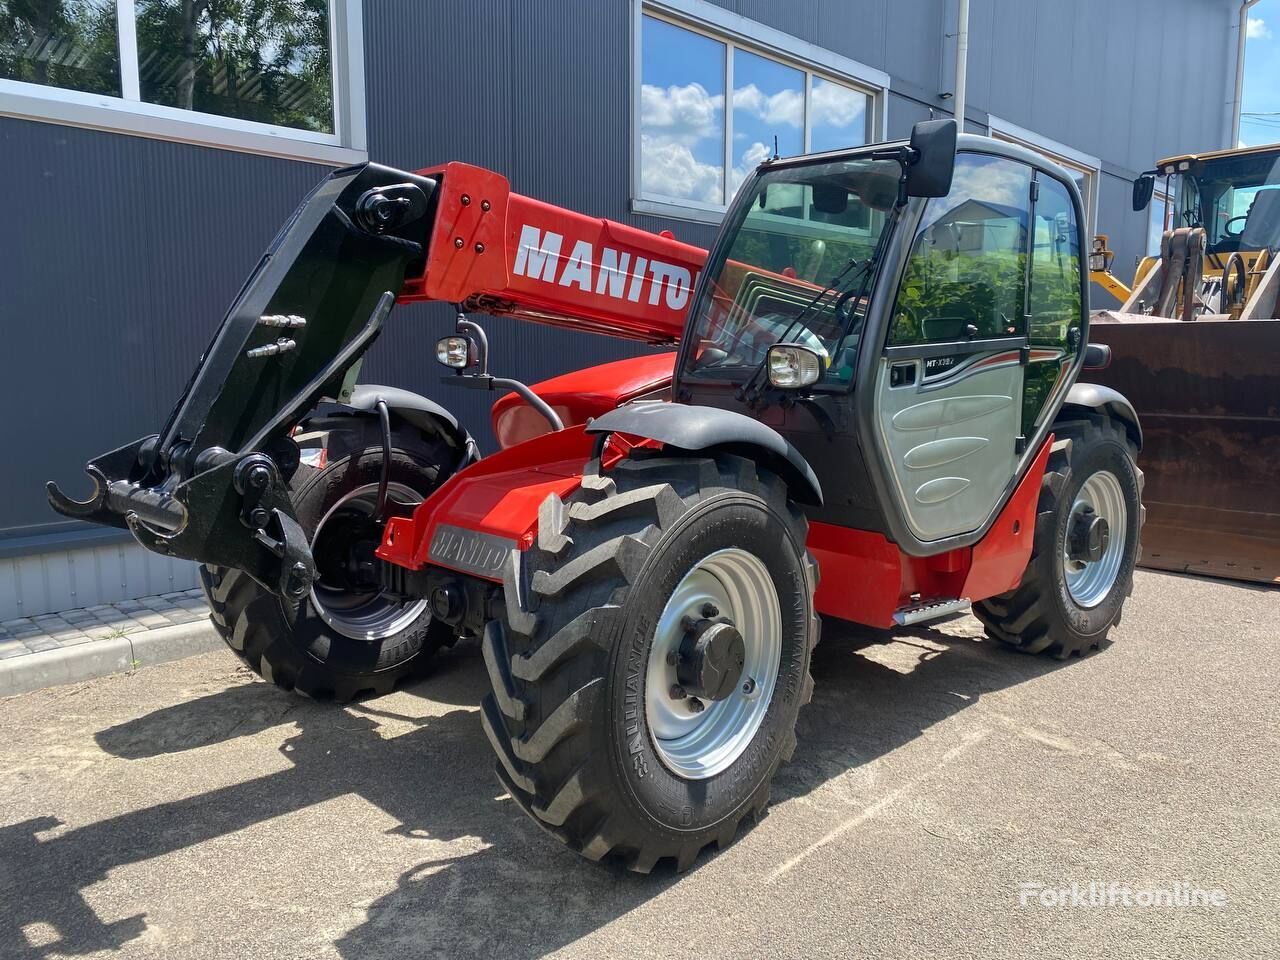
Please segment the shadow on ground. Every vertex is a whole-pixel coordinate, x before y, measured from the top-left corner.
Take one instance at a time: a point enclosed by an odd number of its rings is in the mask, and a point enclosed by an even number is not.
[[[282,746],[291,767],[178,802],[158,804],[43,839],[36,835],[60,825],[52,816],[0,828],[0,957],[30,958],[116,949],[146,929],[143,914],[105,925],[93,912],[82,892],[117,867],[164,855],[345,794],[355,794],[394,817],[397,833],[443,840],[477,836],[488,846],[462,858],[427,861],[401,875],[395,889],[370,905],[366,920],[335,943],[342,956],[360,960],[425,955],[539,956],[569,943],[644,903],[678,881],[667,867],[643,878],[613,866],[590,864],[541,835],[495,784],[490,749],[472,708],[484,691],[484,670],[474,647],[456,650],[437,673],[407,692],[459,708],[432,717],[394,718],[418,725],[410,733],[386,739],[376,732],[380,719],[392,717],[384,697],[345,710],[288,696],[264,683],[241,685],[154,712],[97,734],[98,745],[115,756],[133,760],[180,752],[294,723],[299,731]],[[867,657],[889,634],[830,623],[814,658],[815,700],[801,715],[798,751],[775,783],[774,804],[802,794],[896,749],[986,695],[1066,665],[1021,655],[965,637],[921,628],[895,633],[890,666]],[[28,945],[23,926],[47,923],[61,938],[38,948]]]

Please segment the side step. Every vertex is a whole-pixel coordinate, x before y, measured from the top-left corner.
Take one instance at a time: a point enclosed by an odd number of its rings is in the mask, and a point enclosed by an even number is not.
[[[929,621],[952,615],[957,613],[968,612],[971,606],[971,600],[964,598],[926,603],[900,609],[893,614],[893,619],[898,626],[907,626]]]

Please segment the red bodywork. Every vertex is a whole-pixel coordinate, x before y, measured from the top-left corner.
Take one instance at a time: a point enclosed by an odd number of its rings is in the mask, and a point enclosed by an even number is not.
[[[672,351],[617,361],[569,373],[532,385],[531,389],[554,409],[566,426],[582,424],[634,399],[650,396],[669,400],[669,388],[672,378],[675,355]],[[548,423],[515,393],[507,393],[494,404],[491,411],[492,425],[500,446],[504,449],[549,431]]]
[[[467,164],[452,163],[419,172],[438,179],[436,223],[423,273],[406,281],[400,301],[443,300],[488,313],[654,343],[677,343],[706,250],[608,220],[589,217],[515,194],[502,176]],[[389,519],[378,556],[408,569],[451,565],[430,553],[441,526],[496,537],[522,551],[533,545],[541,505],[552,493],[566,499],[578,488],[597,439],[584,431],[586,421],[631,400],[669,390],[675,354],[669,352],[625,360],[557,377],[534,386],[535,392],[555,408],[567,427],[555,433],[516,394],[504,396],[492,407],[493,425],[503,449],[455,474],[416,509],[412,517]],[[819,563],[822,579],[814,601],[820,613],[880,627],[892,626],[894,612],[918,603],[962,597],[977,601],[1016,587],[1030,558],[1039,491],[1053,438],[1049,438],[984,539],[974,546],[922,558],[907,556],[880,534],[812,522],[808,545]],[[632,446],[628,438],[614,436],[603,457],[606,470]],[[787,276],[759,274],[766,282],[809,287]],[[456,569],[497,582],[501,573]]]

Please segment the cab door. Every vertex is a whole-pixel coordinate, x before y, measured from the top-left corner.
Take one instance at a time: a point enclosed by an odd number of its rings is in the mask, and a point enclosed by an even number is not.
[[[977,530],[987,520],[1012,480],[1022,453],[1024,373],[1029,347],[1025,320],[1033,169],[1010,159],[977,153],[959,153],[950,195],[927,201],[896,296],[885,347],[877,365],[874,390],[876,437],[906,524],[919,541],[935,541]]]

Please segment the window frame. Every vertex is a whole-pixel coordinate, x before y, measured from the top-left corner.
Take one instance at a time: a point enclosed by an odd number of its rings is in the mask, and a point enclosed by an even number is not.
[[[329,31],[334,122],[334,133],[322,133],[211,114],[141,101],[134,0],[115,0],[121,79],[121,97],[0,78],[0,115],[270,156],[341,166],[367,161],[367,149],[363,36],[363,0],[330,0]]]
[[[647,193],[642,188],[642,169],[640,115],[643,17],[649,16],[725,45],[725,92],[723,152],[723,179],[727,193],[733,157],[732,124],[733,55],[736,48],[804,72],[804,124],[802,139],[804,152],[810,151],[810,106],[814,76],[855,90],[868,98],[868,118],[869,142],[886,139],[886,98],[890,85],[889,74],[702,0],[632,0],[631,35],[630,208],[632,212],[719,224],[733,201],[729,195],[719,204]]]
[[[994,116],[988,116],[988,128],[992,138],[1024,147],[1047,158],[1070,172],[1084,173],[1087,190],[1082,192],[1082,205],[1085,216],[1086,235],[1092,236],[1096,231],[1102,164],[1099,158]]]

